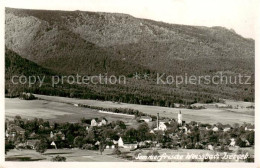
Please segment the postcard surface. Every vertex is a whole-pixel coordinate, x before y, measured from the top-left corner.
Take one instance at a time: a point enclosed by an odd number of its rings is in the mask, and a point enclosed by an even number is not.
[[[259,1],[229,0],[231,1],[179,0],[152,1],[82,0],[71,1],[65,0],[40,1],[24,0],[6,0],[3,7],[4,57],[3,82],[4,112],[2,142],[5,147],[3,154],[3,167],[34,165],[45,166],[54,162],[66,166],[64,162],[71,164],[79,163],[83,165],[97,164],[107,166],[130,164],[134,167],[143,164],[150,167],[160,164],[164,167],[204,164],[210,167],[212,163],[226,163],[222,166],[230,167],[235,164],[239,167],[257,167],[257,131],[259,132],[256,122],[257,112],[255,108],[257,97],[255,93],[256,80],[257,22]]]

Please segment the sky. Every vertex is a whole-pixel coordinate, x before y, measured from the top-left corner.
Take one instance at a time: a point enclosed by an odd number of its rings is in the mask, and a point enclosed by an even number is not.
[[[135,17],[141,18],[145,18],[169,23],[190,25],[205,26],[211,27],[212,26],[220,26],[235,30],[239,34],[247,38],[251,38],[255,39],[256,35],[256,22],[260,19],[257,14],[259,10],[259,0],[5,0],[5,6],[8,7],[30,9],[62,10],[80,10],[85,11],[108,12],[129,14]]]

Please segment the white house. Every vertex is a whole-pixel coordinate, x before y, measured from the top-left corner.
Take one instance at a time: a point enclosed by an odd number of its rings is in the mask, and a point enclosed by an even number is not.
[[[86,131],[88,131],[89,127],[90,126],[86,126]]]
[[[184,130],[184,131],[187,135],[188,129],[186,126],[181,126],[183,127],[179,127],[179,130]]]
[[[152,118],[148,116],[141,116],[140,120],[142,120],[146,122],[151,122],[152,120]]]
[[[247,140],[245,140],[246,144],[246,146],[250,146],[250,142]]]
[[[153,129],[156,131],[161,130],[162,131],[166,131],[167,130],[167,126],[164,122],[160,122],[158,128]]]
[[[124,147],[124,143],[121,137],[120,137],[118,141],[118,147]]]
[[[229,127],[227,127],[222,130],[225,132],[230,131],[232,129]]]
[[[56,143],[53,141],[52,142],[50,145],[55,147],[56,150],[57,148]]]
[[[32,149],[36,149],[35,148],[38,142],[39,144],[40,140],[27,140],[26,143],[26,145],[31,147]]]
[[[122,147],[126,148],[133,149],[137,148],[137,144],[124,144],[124,146]]]
[[[254,127],[250,126],[246,126],[245,129],[245,131],[254,131]]]
[[[211,129],[215,132],[216,132],[220,129],[216,126],[215,126]]]
[[[118,141],[114,140],[113,139],[113,144],[118,144]]]
[[[91,120],[91,124],[92,128],[94,126],[102,126],[107,124],[107,121],[104,117],[99,123],[98,119],[93,119]]]
[[[8,130],[5,131],[5,135],[8,139],[9,135]]]
[[[234,147],[236,143],[236,142],[234,138],[229,139],[231,140],[230,146]]]
[[[124,144],[123,139],[120,137],[118,141],[116,141],[114,141],[114,145],[115,143],[116,142],[117,142],[118,146],[118,147],[125,148],[133,149],[137,148],[137,144]]]
[[[177,108],[181,107],[181,104],[178,103],[174,103],[174,107]]]
[[[208,149],[210,150],[214,150],[214,147],[212,145],[208,145]]]
[[[103,123],[100,125],[106,125],[107,123],[107,119],[105,118],[103,118],[100,123]]]
[[[98,126],[98,123],[96,119],[92,119],[91,122],[91,126]]]
[[[98,141],[94,144],[96,145],[100,145],[100,142]]]
[[[115,145],[110,145],[112,146],[106,145],[106,149],[114,149],[115,147]]]
[[[167,130],[167,126],[166,123],[164,123],[160,122],[159,126],[159,130],[166,131]]]

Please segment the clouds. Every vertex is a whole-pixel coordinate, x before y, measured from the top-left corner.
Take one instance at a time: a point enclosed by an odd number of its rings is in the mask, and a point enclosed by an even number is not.
[[[125,13],[138,17],[171,23],[191,25],[208,26],[221,26],[234,29],[238,33],[245,37],[249,37],[254,38],[255,34],[255,23],[257,19],[256,11],[257,11],[259,3],[257,0],[72,0],[74,1],[68,0],[5,0],[6,6],[18,8],[37,9],[62,10],[79,10],[108,12]]]

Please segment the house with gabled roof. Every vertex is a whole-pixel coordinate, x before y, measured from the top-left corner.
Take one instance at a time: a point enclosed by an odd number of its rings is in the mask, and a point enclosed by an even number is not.
[[[33,140],[28,140],[26,141],[26,145],[30,147],[31,149],[35,149],[35,148],[38,142],[39,144],[40,140],[35,139]]]
[[[118,141],[118,147],[124,147],[124,143],[122,138],[120,137]]]
[[[8,127],[6,131],[6,137],[13,139],[14,138],[19,135],[23,137],[21,138],[24,138],[25,130],[19,126],[18,126],[14,124],[10,124],[9,126],[8,124]]]
[[[91,124],[89,124],[93,127],[96,126],[100,126],[107,125],[108,124],[108,120],[105,118],[100,119],[96,118],[95,118],[91,120]]]
[[[156,131],[162,130],[160,131],[166,131],[167,129],[167,125],[169,128],[169,123],[161,122],[160,121],[158,128],[153,129]]]
[[[254,131],[255,130],[254,127],[255,126],[249,125],[245,127],[245,131]]]
[[[215,126],[211,129],[215,132],[219,131],[219,128],[216,126]]]
[[[97,119],[93,119],[92,118],[91,123],[92,128],[94,126],[98,126],[98,120]]]
[[[231,140],[230,145],[230,146],[234,147],[236,143],[236,142],[234,138],[229,139]]]
[[[147,123],[152,121],[152,118],[149,116],[141,116],[140,119],[142,121],[148,122]]]
[[[106,118],[102,118],[100,122],[99,121],[98,126],[100,126],[107,125],[108,121]]]
[[[233,128],[229,127],[224,127],[223,130],[225,132],[227,132],[231,130]]]

